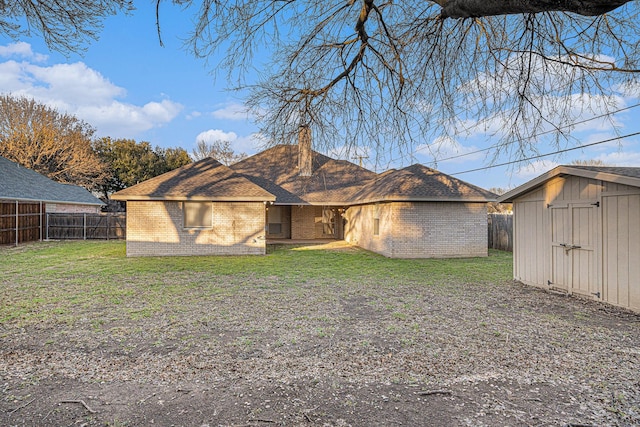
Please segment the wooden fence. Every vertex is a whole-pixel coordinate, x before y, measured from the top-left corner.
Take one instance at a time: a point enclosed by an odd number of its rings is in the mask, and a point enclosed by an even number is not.
[[[9,201],[2,201],[0,204],[0,245],[11,244],[15,245],[25,242],[39,240],[43,238],[42,231],[42,225],[44,222],[44,205],[40,203]]]
[[[496,249],[513,252],[513,214],[508,214],[493,213],[488,215],[488,248]]]
[[[106,240],[119,239],[124,239],[126,234],[126,214],[122,213],[94,214],[47,213],[45,220],[45,238],[57,240],[60,239],[75,239],[79,240],[96,239]]]
[[[126,213],[93,214],[51,213],[46,212],[45,204],[29,202],[0,201],[0,245],[16,245],[27,242],[49,239],[55,240],[70,239],[99,239],[103,240],[120,239],[125,239],[126,233]]]

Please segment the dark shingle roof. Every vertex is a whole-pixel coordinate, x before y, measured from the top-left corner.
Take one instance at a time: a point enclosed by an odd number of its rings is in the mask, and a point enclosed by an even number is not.
[[[285,204],[346,204],[350,202],[354,194],[366,183],[374,179],[377,175],[373,172],[347,161],[333,159],[314,151],[312,152],[313,172],[310,177],[300,176],[298,172],[298,145],[278,145],[273,147],[230,166],[233,170],[266,189],[277,197],[276,203]]]
[[[84,188],[74,185],[58,183],[30,169],[24,167],[3,157],[0,157],[0,199],[5,199],[29,201],[40,201],[54,203],[62,203],[92,205],[104,205],[101,201]]]
[[[116,193],[111,198],[118,200],[185,200],[190,199],[213,200],[257,200],[274,201],[279,204],[345,205],[381,201],[466,201],[483,202],[495,200],[497,195],[422,165],[415,165],[399,170],[391,170],[379,175],[348,161],[333,159],[317,152],[312,152],[313,171],[311,177],[300,176],[298,169],[298,145],[277,145],[228,167],[213,159],[206,159],[183,167]]]
[[[415,164],[399,170],[394,170],[380,175],[378,179],[364,186],[353,198],[359,203],[366,203],[382,201],[461,201],[486,202],[495,200],[498,195],[438,171],[419,164]]]
[[[614,175],[623,176],[634,178],[640,178],[640,167],[620,167],[598,166],[588,166],[568,165],[569,168],[575,169],[579,169],[587,171],[605,173]]]
[[[236,173],[213,158],[208,158],[184,166],[115,193],[111,197],[115,200],[205,200],[228,201],[275,201],[274,195],[240,175]]]

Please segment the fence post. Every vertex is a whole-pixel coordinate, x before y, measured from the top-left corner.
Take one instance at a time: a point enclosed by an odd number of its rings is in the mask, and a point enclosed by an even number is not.
[[[19,204],[18,200],[16,200],[15,211],[15,245],[17,248],[19,241],[19,235],[18,237],[19,229]]]
[[[83,240],[86,240],[86,214],[87,213],[83,214]]]

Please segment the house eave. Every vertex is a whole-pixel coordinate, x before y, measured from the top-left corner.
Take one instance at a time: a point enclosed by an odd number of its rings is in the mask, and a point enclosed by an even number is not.
[[[376,197],[378,198],[373,198],[358,200],[350,203],[350,205],[360,205],[376,203],[401,202],[445,202],[468,203],[487,203],[495,201],[495,199],[489,199],[481,197],[471,197],[461,198],[457,197],[453,198],[439,197]]]
[[[94,206],[98,207],[105,206],[105,203],[101,202],[99,203],[95,203],[75,201],[71,201],[53,200],[36,198],[14,197],[0,196],[0,200],[5,201],[31,202],[36,203],[43,202],[41,203],[60,204],[80,205],[87,206]]]
[[[214,197],[210,196],[160,196],[156,197],[152,196],[124,196],[112,195],[110,199],[121,201],[199,201],[222,202],[275,202],[275,196],[248,197],[236,196],[218,196]]]

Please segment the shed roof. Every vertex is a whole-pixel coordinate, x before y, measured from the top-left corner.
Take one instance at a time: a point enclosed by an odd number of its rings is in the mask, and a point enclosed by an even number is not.
[[[415,164],[399,170],[392,170],[382,174],[375,180],[365,185],[354,197],[357,203],[367,203],[385,201],[450,201],[487,202],[496,200],[497,195],[481,188],[420,164]]]
[[[280,144],[230,166],[235,171],[275,195],[277,204],[333,204],[338,205],[350,203],[355,193],[366,183],[376,178],[377,174],[345,160],[336,160],[312,150],[312,175],[308,177],[300,176],[298,166],[298,145],[292,145]]]
[[[617,167],[595,166],[561,165],[506,193],[499,198],[498,202],[512,202],[517,198],[526,193],[539,187],[551,179],[558,176],[575,176],[611,182],[638,187],[640,187],[640,167]]]
[[[0,199],[41,202],[92,205],[100,206],[105,204],[84,188],[76,185],[59,183],[19,164],[0,156]]]
[[[208,158],[192,163],[127,188],[113,194],[111,198],[115,200],[196,200],[219,201],[275,201],[275,196],[263,188],[253,183],[244,177],[212,158]]]

